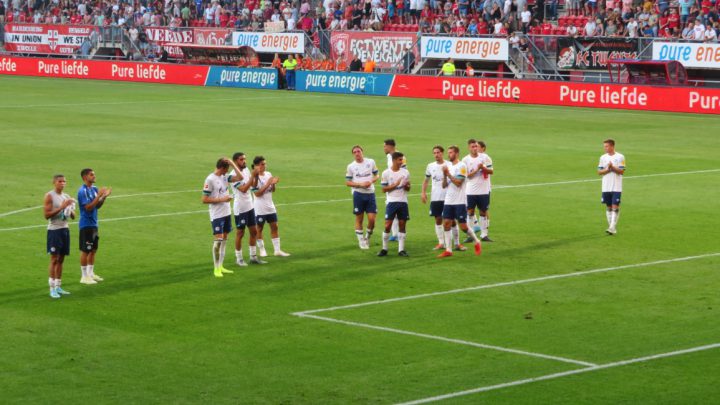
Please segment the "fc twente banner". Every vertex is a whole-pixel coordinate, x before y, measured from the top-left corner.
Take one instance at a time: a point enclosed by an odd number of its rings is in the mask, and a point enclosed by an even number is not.
[[[91,34],[95,27],[91,26],[31,24],[18,24],[10,23],[5,25],[5,49],[10,52],[26,53],[33,54],[62,54],[64,55],[73,54]]]
[[[364,63],[368,60],[373,60],[376,64],[376,68],[389,68],[401,65],[402,58],[406,51],[408,46],[412,47],[412,51],[415,55],[415,60],[419,61],[419,51],[415,45],[417,38],[415,33],[384,32],[333,31],[331,35],[331,57],[335,60],[341,57],[348,66],[355,55]]]
[[[561,70],[605,70],[609,59],[634,59],[638,58],[639,45],[638,40],[622,38],[579,38],[559,37],[557,40],[557,67]]]

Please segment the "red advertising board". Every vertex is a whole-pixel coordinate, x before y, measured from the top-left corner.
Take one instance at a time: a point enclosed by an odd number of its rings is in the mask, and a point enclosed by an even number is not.
[[[355,54],[363,63],[370,59],[376,62],[376,68],[387,68],[400,66],[402,57],[405,53],[407,46],[412,46],[417,60],[419,61],[419,52],[415,45],[417,38],[416,33],[384,32],[333,31],[331,35],[331,57],[335,60],[343,55],[345,62],[349,65]]]
[[[531,81],[481,78],[451,78],[401,75],[397,75],[390,92],[389,96],[492,102],[605,108],[715,114],[720,114],[720,89],[681,87],[671,87],[560,82],[550,81]]]
[[[10,23],[5,25],[5,49],[10,52],[45,54],[73,54],[96,27],[90,26],[62,25],[30,24],[18,24]]]
[[[182,65],[162,63],[143,63],[64,59],[8,57],[0,57],[0,74],[53,77],[87,79],[114,80],[137,82],[195,85],[204,85],[207,77],[209,67],[203,66]]]

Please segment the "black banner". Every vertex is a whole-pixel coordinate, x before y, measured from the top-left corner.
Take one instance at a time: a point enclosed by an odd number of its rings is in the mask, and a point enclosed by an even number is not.
[[[560,70],[603,70],[607,68],[607,61],[611,59],[637,59],[639,52],[639,43],[637,39],[621,38],[580,38],[560,37],[557,41],[557,68]]]

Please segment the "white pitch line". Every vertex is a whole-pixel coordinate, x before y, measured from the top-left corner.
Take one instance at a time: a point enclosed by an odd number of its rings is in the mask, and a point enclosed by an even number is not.
[[[523,188],[545,186],[560,185],[593,182],[600,182],[602,178],[596,178],[594,179],[584,179],[542,183],[536,183],[517,185],[501,185],[493,186],[494,189]],[[666,176],[684,175],[706,173],[720,172],[720,169],[707,169],[709,170],[704,170],[680,172],[660,173],[643,175],[627,176],[622,176],[625,180],[642,178]]]
[[[551,374],[542,376],[482,387],[425,398],[400,403],[396,405],[416,405],[459,397],[484,392],[522,385],[537,382],[550,380],[568,376],[628,365],[646,362],[659,359],[682,355],[697,352],[720,348],[720,343],[716,343],[680,350],[658,354],[626,360],[599,365],[593,366],[586,368]]]
[[[311,314],[383,304],[446,295],[461,293],[472,291],[539,282],[556,279],[585,276],[585,275],[608,272],[632,268],[644,267],[663,264],[695,260],[704,258],[720,256],[720,252],[706,254],[640,263],[595,269],[563,274],[559,274],[518,280],[481,285],[470,287],[415,295],[370,301],[360,303],[296,312],[291,314],[297,316],[304,316]]]
[[[597,366],[596,364],[578,360],[544,354],[491,345],[464,340],[445,337],[380,326],[325,317],[315,315],[301,314],[295,314],[296,316],[304,318],[310,318],[330,322],[343,324],[358,327],[377,330],[399,334],[412,336],[440,341],[486,349],[521,355],[540,358],[589,367]]]

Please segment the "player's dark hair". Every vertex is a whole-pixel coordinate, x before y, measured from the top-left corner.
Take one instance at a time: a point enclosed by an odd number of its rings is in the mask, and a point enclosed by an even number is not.
[[[94,170],[90,168],[84,168],[86,169],[82,169],[80,175],[81,173],[81,178],[83,178],[91,172]]]
[[[459,149],[458,146],[454,145],[452,145],[448,147],[448,150],[452,150],[456,153],[459,153]]]
[[[478,142],[477,140],[477,143],[480,147],[484,149],[485,147],[486,149],[486,143],[485,145],[484,141],[479,140]]]
[[[245,155],[245,153],[241,152],[237,152],[233,154],[232,159],[234,161],[235,161],[240,157]]]
[[[386,139],[384,142],[385,146],[386,145],[395,147],[396,145],[395,140],[393,139]]]
[[[355,153],[354,152],[354,151],[357,147],[358,148],[362,151],[364,151],[362,147],[359,145],[354,145],[351,150],[351,152]]]
[[[265,158],[262,156],[257,156],[253,159],[253,163],[251,167],[252,168],[254,169],[254,167],[264,161],[265,161]]]
[[[609,144],[613,146],[615,146],[615,141],[612,139],[610,138],[603,141],[603,143],[605,143]]]
[[[66,177],[62,174],[55,174],[53,177],[53,183],[59,179],[61,178],[65,178]]]
[[[433,150],[438,149],[442,152],[446,151],[445,150],[443,146],[439,145],[435,145],[433,148]]]
[[[220,158],[217,162],[216,164],[216,168],[219,169],[228,169],[230,165],[224,158]]]
[[[472,138],[471,138],[467,141],[468,145],[470,145],[475,143],[479,143],[478,142],[476,139]]]
[[[392,158],[392,160],[396,160],[396,159],[404,157],[404,154],[396,151],[397,152],[393,152],[391,156]]]

